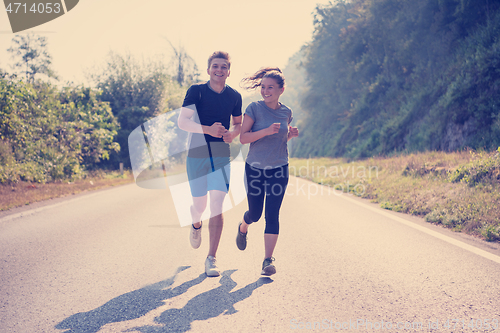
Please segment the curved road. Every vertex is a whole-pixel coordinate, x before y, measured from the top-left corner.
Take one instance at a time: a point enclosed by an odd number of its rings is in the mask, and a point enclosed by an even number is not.
[[[431,225],[419,219],[383,210],[367,201],[338,193],[297,178],[291,178],[282,209],[280,238],[275,252],[277,271],[270,279],[259,276],[263,255],[263,220],[250,228],[248,249],[240,252],[235,245],[236,225],[246,208],[245,201],[225,214],[225,225],[218,254],[218,263],[224,274],[218,278],[205,278],[203,265],[208,247],[208,228],[204,228],[202,246],[197,250],[191,249],[188,239],[189,227],[179,227],[169,190],[146,190],[131,184],[63,200],[53,201],[5,213],[0,219],[0,333],[64,332],[68,333],[99,332],[268,332],[327,331],[461,332],[467,331],[500,332],[500,246],[490,244]]]

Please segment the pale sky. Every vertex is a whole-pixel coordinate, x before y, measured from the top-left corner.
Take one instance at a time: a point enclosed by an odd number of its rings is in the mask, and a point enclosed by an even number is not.
[[[147,57],[163,54],[171,56],[171,48],[162,36],[168,38],[176,47],[182,45],[195,60],[201,73],[200,79],[208,80],[206,59],[213,51],[222,50],[228,51],[232,59],[231,73],[227,83],[240,91],[239,82],[246,75],[254,72],[264,66],[275,66],[284,67],[291,56],[304,44],[311,40],[313,29],[313,12],[317,4],[328,4],[325,0],[228,0],[210,1],[204,0],[182,1],[160,0],[81,0],[76,7],[64,15],[52,21],[25,31],[21,33],[33,32],[48,37],[48,50],[53,58],[53,66],[63,82],[85,83],[84,72],[94,66],[103,65],[110,50],[123,54],[128,51],[134,55]],[[14,36],[9,23],[6,11],[0,10],[0,67],[10,71],[10,54],[5,50],[11,46],[11,41]]]

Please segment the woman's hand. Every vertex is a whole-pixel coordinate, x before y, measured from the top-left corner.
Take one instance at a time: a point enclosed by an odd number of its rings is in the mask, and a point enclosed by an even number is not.
[[[231,143],[233,140],[235,136],[233,131],[225,130],[227,131],[223,133],[222,137],[224,142],[227,143]]]
[[[268,135],[272,135],[278,133],[280,128],[281,123],[274,123],[266,129],[266,134]]]
[[[288,140],[289,140],[294,137],[298,137],[299,135],[299,131],[297,127],[293,127],[289,126],[288,136]]]

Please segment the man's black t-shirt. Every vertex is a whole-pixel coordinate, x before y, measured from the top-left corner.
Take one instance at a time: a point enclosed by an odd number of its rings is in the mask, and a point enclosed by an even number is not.
[[[202,125],[209,126],[216,122],[220,122],[229,131],[231,116],[237,117],[242,115],[242,97],[236,90],[226,85],[223,91],[220,93],[213,91],[208,83],[192,85],[187,92],[182,106],[191,108],[196,111],[193,117],[194,121]],[[229,145],[223,142],[223,138],[216,138],[207,134],[199,134],[191,133],[189,144],[189,152],[188,156],[193,156],[205,157],[204,151],[206,151],[207,143],[210,142],[208,149],[212,150],[210,153],[216,156],[222,154],[229,157]],[[218,142],[223,143],[213,145],[212,142]]]

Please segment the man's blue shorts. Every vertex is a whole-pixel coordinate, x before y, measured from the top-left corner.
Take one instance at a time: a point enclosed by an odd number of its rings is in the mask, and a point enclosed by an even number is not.
[[[230,157],[207,157],[197,158],[188,156],[186,162],[187,171],[192,197],[198,197],[205,196],[209,190],[219,190],[227,193],[229,188],[230,172]]]

